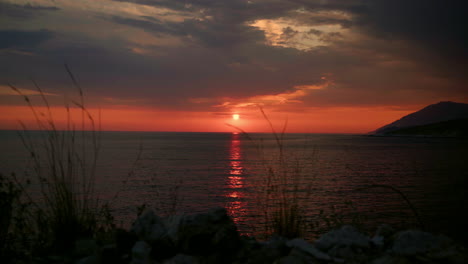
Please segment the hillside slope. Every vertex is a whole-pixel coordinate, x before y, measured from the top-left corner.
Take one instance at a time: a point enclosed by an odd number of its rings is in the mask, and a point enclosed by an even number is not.
[[[435,123],[426,125],[407,127],[391,131],[386,133],[385,135],[400,136],[424,136],[447,137],[468,137],[468,119],[458,119],[456,120],[452,120]]]
[[[439,103],[430,105],[418,111],[405,116],[400,119],[382,127],[370,133],[372,134],[381,135],[388,134],[392,132],[406,128],[420,126],[439,123],[446,121],[455,120],[468,119],[468,104],[451,102],[439,102]],[[450,125],[451,126],[455,126],[455,123]]]

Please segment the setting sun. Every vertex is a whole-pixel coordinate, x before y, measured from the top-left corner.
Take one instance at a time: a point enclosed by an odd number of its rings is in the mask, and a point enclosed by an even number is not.
[[[233,114],[232,117],[234,120],[238,120],[239,118],[239,114]]]

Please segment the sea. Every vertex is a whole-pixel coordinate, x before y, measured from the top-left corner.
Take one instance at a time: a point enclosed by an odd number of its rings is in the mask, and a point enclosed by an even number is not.
[[[243,235],[257,235],[265,231],[266,212],[274,212],[284,198],[296,201],[311,227],[309,237],[319,236],[321,231],[338,224],[357,224],[371,232],[379,225],[388,224],[396,228],[421,228],[433,232],[445,234],[455,239],[465,242],[467,200],[466,196],[468,173],[468,139],[423,137],[381,137],[353,134],[301,134],[289,133],[275,136],[271,133],[197,133],[175,132],[104,132],[99,132],[99,150],[94,174],[95,184],[94,194],[104,203],[108,203],[118,225],[128,228],[143,208],[152,209],[162,215],[199,213],[218,207],[225,207]],[[5,175],[13,173],[21,180],[35,176],[30,152],[16,131],[0,131],[0,173]],[[38,148],[43,147],[44,131],[29,131],[26,137]]]

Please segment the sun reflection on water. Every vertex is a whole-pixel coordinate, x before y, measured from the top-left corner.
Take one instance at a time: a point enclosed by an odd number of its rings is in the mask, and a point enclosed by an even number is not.
[[[231,137],[229,152],[229,172],[228,177],[226,183],[227,186],[226,197],[228,201],[226,207],[233,220],[235,224],[245,223],[246,209],[247,204],[245,200],[246,196],[244,188],[245,186],[245,175],[242,156],[241,151],[241,146],[240,135],[237,133],[233,133]]]

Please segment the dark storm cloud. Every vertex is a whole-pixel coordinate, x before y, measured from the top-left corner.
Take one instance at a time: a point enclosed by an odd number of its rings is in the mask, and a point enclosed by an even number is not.
[[[206,40],[206,44],[212,44],[214,37],[211,35],[218,34],[223,35],[228,38],[228,42],[233,39],[232,35],[237,35],[238,38],[246,38],[243,33],[251,34],[253,38],[258,38],[258,35],[245,26],[245,22],[251,22],[258,19],[272,19],[287,15],[289,11],[299,8],[301,6],[290,1],[272,0],[249,1],[241,0],[231,0],[227,1],[211,0],[190,1],[182,0],[164,0],[160,1],[142,0],[129,1],[123,0],[115,0],[121,2],[127,2],[143,4],[158,7],[162,7],[184,12],[190,12],[199,16],[204,19],[186,19],[184,29],[187,33],[198,34],[202,40]],[[222,31],[230,31],[232,32],[226,33]],[[223,38],[221,35],[218,39]],[[220,43],[224,43],[221,39]]]
[[[306,8],[305,2],[309,10],[318,11],[338,10],[345,8],[353,8],[353,6],[348,4],[343,4],[339,1],[333,1],[333,3],[321,4],[311,4],[310,2],[271,0],[248,1],[242,0],[223,1],[215,0],[188,1],[184,0],[164,0],[160,1],[142,0],[129,1],[117,0],[117,1],[137,3],[197,14],[202,19],[187,19],[180,23],[162,24],[158,22],[154,23],[144,20],[137,20],[122,18],[114,18],[116,22],[144,28],[146,30],[156,32],[160,32],[183,36],[189,36],[200,41],[200,42],[209,47],[223,47],[228,49],[238,44],[250,44],[256,42],[260,42],[265,40],[264,32],[247,24],[260,19],[273,19],[290,16],[292,11]],[[345,27],[349,27],[353,23],[348,19],[339,19],[325,14],[313,17],[304,15],[293,14],[300,23],[307,25],[316,25],[339,24]],[[281,43],[294,36],[285,28],[285,34],[282,35]]]
[[[143,29],[143,30],[155,33],[178,34],[182,34],[182,32],[180,32],[176,29],[171,24],[167,23],[161,23],[161,21],[153,17],[151,21],[150,21],[142,19],[124,18],[126,17],[113,16],[115,17],[112,17],[112,21],[116,23],[130,26]]]
[[[31,31],[26,31],[4,30],[0,30],[0,49],[11,48],[27,48],[34,47],[49,39],[53,37],[53,33],[47,30]]]
[[[22,7],[29,10],[49,11],[55,11],[60,10],[60,9],[54,6],[44,6],[32,5],[28,3],[23,6]]]
[[[255,28],[241,24],[229,23],[224,23],[221,21],[218,23],[210,21],[187,20],[183,22],[183,27],[187,34],[199,40],[209,47],[215,47],[230,48],[238,44],[243,44],[255,41],[260,41],[264,40],[264,33]]]
[[[0,3],[0,15],[2,16],[20,19],[30,18],[34,16],[36,16],[40,14],[41,13],[37,11],[55,11],[60,10],[59,8],[52,6],[44,6],[34,5],[34,6],[30,4],[23,5],[4,3]]]
[[[468,54],[468,35],[466,31],[468,4],[463,0],[446,1],[430,0],[394,0],[390,1],[386,0],[344,1],[330,0],[332,1],[253,1],[258,4],[246,5],[244,1],[233,4],[215,4],[211,1],[203,1],[199,5],[208,9],[213,8],[215,14],[218,9],[226,12],[220,12],[225,19],[237,16],[238,21],[248,21],[254,19],[279,17],[294,9],[302,8],[312,11],[343,11],[352,13],[354,16],[353,20],[324,16],[314,16],[300,21],[305,23],[317,25],[324,24],[339,24],[345,27],[353,27],[362,29],[378,37],[389,39],[403,39],[413,42],[423,48],[427,48],[429,52],[435,52],[452,60],[466,62]]]
[[[164,55],[156,58],[132,53],[122,48],[95,48],[91,45],[68,45],[64,47],[49,49],[45,47],[40,50],[41,56],[30,58],[14,54],[2,55],[6,60],[11,62],[5,72],[10,72],[7,80],[14,83],[25,84],[16,82],[27,76],[39,76],[48,92],[60,93],[60,88],[70,84],[63,69],[63,63],[67,62],[78,77],[82,86],[94,96],[125,98],[142,98],[146,99],[140,105],[156,106],[161,108],[182,109],[198,109],[207,105],[188,105],[188,98],[232,96],[236,97],[253,96],[259,93],[266,94],[273,92],[281,92],[287,87],[292,85],[288,68],[296,65],[292,63],[295,56],[290,55],[299,52],[292,50],[288,51],[279,47],[252,46],[246,51],[239,51],[233,50],[233,54],[226,54],[221,50],[215,50],[196,46],[189,49],[181,49],[176,47],[158,48]],[[272,74],[270,67],[278,67],[274,70],[285,71],[281,74]],[[24,65],[29,65],[28,70],[24,71]],[[218,103],[211,101],[210,106]],[[249,53],[257,54],[254,58]]]
[[[199,0],[195,1],[177,0],[164,0],[160,1],[144,0],[136,0],[132,1],[124,0],[116,0],[114,1],[136,3],[159,7],[163,7],[180,11],[198,11],[202,10],[207,13],[218,17],[218,18],[223,17],[231,19],[233,21],[244,21],[254,17],[273,18],[285,13],[292,8],[298,7],[298,5],[289,1],[273,0],[248,1],[242,0],[231,0],[227,1],[211,0]]]
[[[176,0],[149,1],[139,0],[130,2],[168,8],[168,13],[188,14],[185,20],[177,21],[158,16],[154,17],[116,14],[99,15],[99,19],[104,18],[118,29],[120,24],[143,30],[153,35],[157,41],[147,42],[132,39],[131,30],[125,30],[125,36],[112,35],[109,39],[91,37],[82,32],[67,32],[53,33],[49,31],[0,31],[0,48],[18,48],[34,47],[41,56],[29,57],[18,54],[0,54],[6,63],[0,66],[0,73],[14,79],[21,79],[26,64],[32,74],[52,81],[52,90],[68,81],[62,63],[67,62],[92,95],[145,100],[140,105],[183,110],[205,109],[221,102],[212,101],[196,104],[188,104],[189,98],[237,98],[293,92],[296,85],[308,85],[317,83],[325,73],[331,75],[336,85],[312,92],[305,98],[299,98],[307,105],[375,105],[418,100],[404,92],[409,91],[457,93],[466,77],[457,75],[434,82],[421,80],[434,73],[457,71],[462,72],[462,67],[453,62],[466,63],[466,36],[462,34],[458,2],[451,2],[444,7],[431,1],[307,1],[238,1],[202,0],[198,1]],[[284,47],[267,45],[265,32],[248,24],[256,19],[293,18],[300,25],[340,25],[350,31],[357,31],[366,36],[366,41],[348,40],[341,33],[310,29],[308,36],[326,42],[307,50],[298,50],[287,46],[289,40],[299,36],[294,26],[281,28],[278,43]],[[158,40],[164,41],[167,36],[176,38],[180,43],[159,46]],[[36,46],[55,35],[59,36],[46,45]],[[344,16],[334,15],[342,11]],[[433,58],[437,56],[442,57],[437,61]],[[22,10],[33,10],[23,6]]]
[[[162,22],[156,19],[149,20],[127,18],[114,16],[111,20],[117,23],[143,29],[146,31],[154,33],[158,35],[161,33],[184,37],[189,37],[197,40],[209,47],[221,47],[228,48],[240,43],[243,43],[251,41],[263,41],[264,37],[263,32],[255,28],[243,24],[233,23],[227,23],[224,21],[218,21],[191,19],[187,19],[182,22]]]
[[[186,22],[194,27],[185,26],[186,33],[199,33],[202,38],[213,39],[212,35],[219,34],[222,40],[222,31],[232,31],[226,38],[233,39],[232,35],[242,36],[243,30],[236,30],[241,24],[258,19],[277,18],[285,15],[292,10],[302,9],[312,11],[341,11],[354,14],[352,20],[327,16],[310,16],[298,17],[302,23],[315,25],[328,24],[339,24],[345,27],[353,27],[363,30],[380,38],[395,39],[402,39],[414,42],[431,52],[436,52],[455,60],[465,60],[467,56],[468,38],[466,31],[466,12],[467,4],[461,0],[456,0],[447,2],[434,0],[395,0],[391,1],[385,0],[342,1],[344,0],[312,1],[288,0],[282,1],[240,1],[234,0],[230,1],[208,0],[197,1],[175,0],[152,1],[148,0],[137,0],[132,2],[178,10],[189,11],[203,10],[204,14],[212,16],[212,20],[199,23],[192,21]],[[206,28],[209,30],[200,32],[200,28]]]
[[[381,0],[366,1],[366,7],[354,13],[357,15],[356,23],[361,27],[376,36],[388,39],[404,39],[415,42],[422,47],[438,53],[456,60],[467,60],[468,51],[468,35],[466,30],[467,18],[467,3],[463,0],[446,1],[428,0],[414,0],[410,1],[402,0],[393,0],[391,1]]]
[[[280,37],[280,42],[278,43],[282,44],[286,43],[285,40],[287,40],[295,36],[299,33],[297,30],[293,30],[291,27],[287,27],[282,30],[282,33]]]

